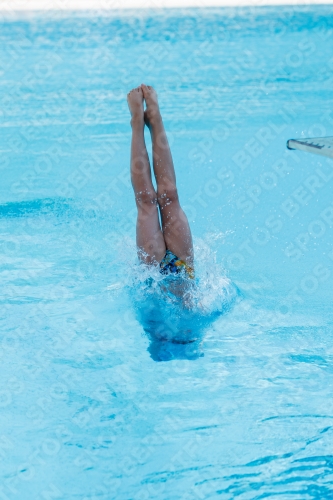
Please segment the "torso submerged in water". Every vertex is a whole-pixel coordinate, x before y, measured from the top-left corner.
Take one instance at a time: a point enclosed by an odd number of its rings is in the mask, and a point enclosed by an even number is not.
[[[205,329],[212,321],[212,314],[206,314],[200,305],[198,290],[198,281],[195,277],[194,270],[170,251],[168,249],[158,268],[151,269],[151,276],[143,278],[136,291],[134,300],[138,318],[146,333],[152,338],[177,343],[187,343],[201,339]]]

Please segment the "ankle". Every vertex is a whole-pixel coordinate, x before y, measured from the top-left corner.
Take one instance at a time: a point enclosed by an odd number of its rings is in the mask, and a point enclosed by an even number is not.
[[[157,108],[149,110],[149,112],[147,109],[147,115],[150,125],[153,126],[162,122],[162,117],[159,109],[157,106]]]
[[[143,127],[144,125],[144,117],[141,112],[140,114],[133,114],[130,122],[132,127]]]

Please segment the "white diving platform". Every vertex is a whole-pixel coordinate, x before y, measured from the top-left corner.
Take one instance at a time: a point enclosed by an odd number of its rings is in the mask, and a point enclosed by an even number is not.
[[[324,156],[331,158],[333,158],[333,137],[324,137],[320,138],[313,138],[295,139],[291,139],[287,141],[287,148],[291,150],[299,150]]]

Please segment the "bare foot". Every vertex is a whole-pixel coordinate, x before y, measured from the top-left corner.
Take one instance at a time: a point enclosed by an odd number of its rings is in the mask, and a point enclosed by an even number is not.
[[[129,92],[127,95],[127,100],[130,112],[132,117],[131,123],[133,126],[133,122],[138,122],[143,124],[144,119],[143,96],[143,92],[141,87],[137,87]]]
[[[159,107],[157,94],[153,87],[142,84],[141,86],[146,104],[146,110],[144,113],[144,118],[146,125],[150,128],[151,124],[157,119],[161,119]]]

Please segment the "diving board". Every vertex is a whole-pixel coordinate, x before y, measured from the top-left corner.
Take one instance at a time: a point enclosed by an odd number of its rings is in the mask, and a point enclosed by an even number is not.
[[[321,138],[313,138],[295,139],[291,139],[287,141],[287,148],[291,150],[295,150],[295,149],[324,156],[328,157],[333,158],[333,137],[323,137]]]

